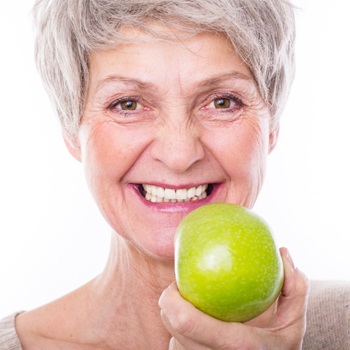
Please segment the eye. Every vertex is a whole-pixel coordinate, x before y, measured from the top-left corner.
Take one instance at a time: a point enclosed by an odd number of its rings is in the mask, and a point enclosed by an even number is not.
[[[137,98],[131,97],[124,97],[126,98],[121,98],[116,100],[111,103],[108,107],[109,110],[114,112],[125,113],[130,112],[139,111],[142,107]]]
[[[110,117],[112,117],[116,121],[121,122],[131,123],[141,121],[145,122],[146,120],[150,120],[151,117],[154,116],[153,109],[151,103],[140,96],[130,96],[126,96],[114,97],[111,103],[106,105],[106,111]]]
[[[217,98],[219,99],[215,99],[213,102],[214,107],[218,109],[227,109],[231,107],[233,101],[231,99],[227,98]]]
[[[228,94],[224,93],[226,94],[221,94],[214,97],[211,101],[206,107],[208,109],[213,109],[218,110],[220,109],[224,111],[235,111],[241,109],[243,106],[243,102],[237,97],[231,94]]]
[[[132,111],[136,110],[138,106],[138,102],[134,100],[125,100],[127,101],[122,101],[118,103],[117,103],[115,107],[119,105],[121,110],[128,111]]]

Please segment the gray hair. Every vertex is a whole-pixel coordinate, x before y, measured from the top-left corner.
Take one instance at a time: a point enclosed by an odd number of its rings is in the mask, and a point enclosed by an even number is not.
[[[89,56],[92,51],[117,45],[125,40],[118,30],[124,26],[134,26],[155,36],[161,35],[151,32],[150,21],[162,22],[166,25],[182,29],[193,34],[205,31],[223,33],[229,38],[237,52],[251,70],[261,96],[270,109],[272,128],[276,125],[286,102],[294,76],[294,47],[295,31],[293,7],[288,0],[37,0],[34,7],[34,16],[37,30],[35,52],[37,66],[64,130],[73,136],[77,132],[84,107],[89,78]]]

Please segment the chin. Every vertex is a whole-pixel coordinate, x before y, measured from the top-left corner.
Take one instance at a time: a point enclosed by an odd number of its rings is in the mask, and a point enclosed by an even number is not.
[[[143,245],[141,248],[143,254],[156,261],[170,262],[173,263],[174,259],[174,240],[172,237],[171,241],[167,242],[152,242],[149,244]]]

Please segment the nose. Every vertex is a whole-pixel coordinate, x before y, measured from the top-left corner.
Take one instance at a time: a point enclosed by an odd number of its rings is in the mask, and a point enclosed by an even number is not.
[[[199,132],[194,125],[191,126],[184,123],[177,125],[165,125],[158,130],[157,136],[151,147],[151,154],[154,159],[161,162],[169,169],[173,172],[180,174],[186,172],[192,166],[199,161],[204,158],[205,152],[201,141]]]

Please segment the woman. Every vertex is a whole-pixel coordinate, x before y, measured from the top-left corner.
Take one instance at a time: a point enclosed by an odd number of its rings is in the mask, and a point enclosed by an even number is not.
[[[294,266],[286,249],[281,249],[285,272],[285,283],[280,297],[268,311],[246,324],[224,323],[203,314],[180,296],[174,283],[173,238],[178,223],[187,213],[202,205],[217,202],[230,202],[252,208],[262,186],[267,157],[277,142],[280,116],[293,79],[294,67],[293,53],[294,25],[292,6],[286,1],[276,0],[229,1],[225,0],[172,1],[154,0],[38,0],[35,7],[38,30],[36,51],[37,63],[60,120],[65,141],[69,151],[84,167],[89,187],[102,214],[112,228],[110,255],[104,271],[93,280],[70,294],[40,308],[3,320],[2,332],[4,349],[200,349],[322,349],[314,339],[322,337],[312,323],[305,337],[308,284],[304,275]],[[316,321],[318,316],[318,298],[313,298],[309,310]]]

